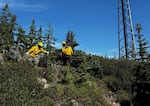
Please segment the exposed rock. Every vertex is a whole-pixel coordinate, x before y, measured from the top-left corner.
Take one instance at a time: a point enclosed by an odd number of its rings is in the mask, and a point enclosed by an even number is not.
[[[76,100],[72,99],[71,101],[73,105],[74,106],[79,106],[79,104]]]
[[[22,57],[19,51],[16,47],[13,47],[9,49],[6,53],[8,57],[12,60],[19,62],[22,58]]]
[[[43,90],[44,89],[46,89],[51,86],[48,84],[44,84]]]
[[[3,53],[0,53],[0,62],[4,62],[3,55]]]
[[[47,80],[44,78],[40,79],[42,78],[37,78],[38,82],[43,86],[43,89],[47,89],[47,88],[51,86],[48,84],[47,85]]]

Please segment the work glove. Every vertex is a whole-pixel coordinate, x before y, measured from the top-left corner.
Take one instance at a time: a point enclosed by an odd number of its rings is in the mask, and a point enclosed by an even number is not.
[[[27,57],[29,53],[27,51],[26,53]]]

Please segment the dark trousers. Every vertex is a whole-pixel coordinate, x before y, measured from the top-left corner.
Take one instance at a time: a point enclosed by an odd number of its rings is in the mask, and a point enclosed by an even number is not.
[[[71,62],[71,56],[67,55],[63,55],[62,57],[63,65],[69,65]]]

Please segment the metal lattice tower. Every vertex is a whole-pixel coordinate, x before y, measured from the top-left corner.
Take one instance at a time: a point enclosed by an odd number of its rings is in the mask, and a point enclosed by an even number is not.
[[[131,12],[130,8],[130,4],[129,0],[118,0],[118,35],[119,51],[119,58],[131,59],[135,59],[136,57],[135,43],[134,34],[132,22]]]

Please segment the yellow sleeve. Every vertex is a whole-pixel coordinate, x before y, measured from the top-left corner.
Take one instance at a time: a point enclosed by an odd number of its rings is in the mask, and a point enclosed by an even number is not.
[[[33,52],[36,47],[37,46],[33,46],[32,48],[28,50],[29,53]]]
[[[45,53],[49,52],[47,51],[42,48],[41,47],[41,51]]]
[[[63,46],[62,51],[63,54],[65,52],[65,48]]]

